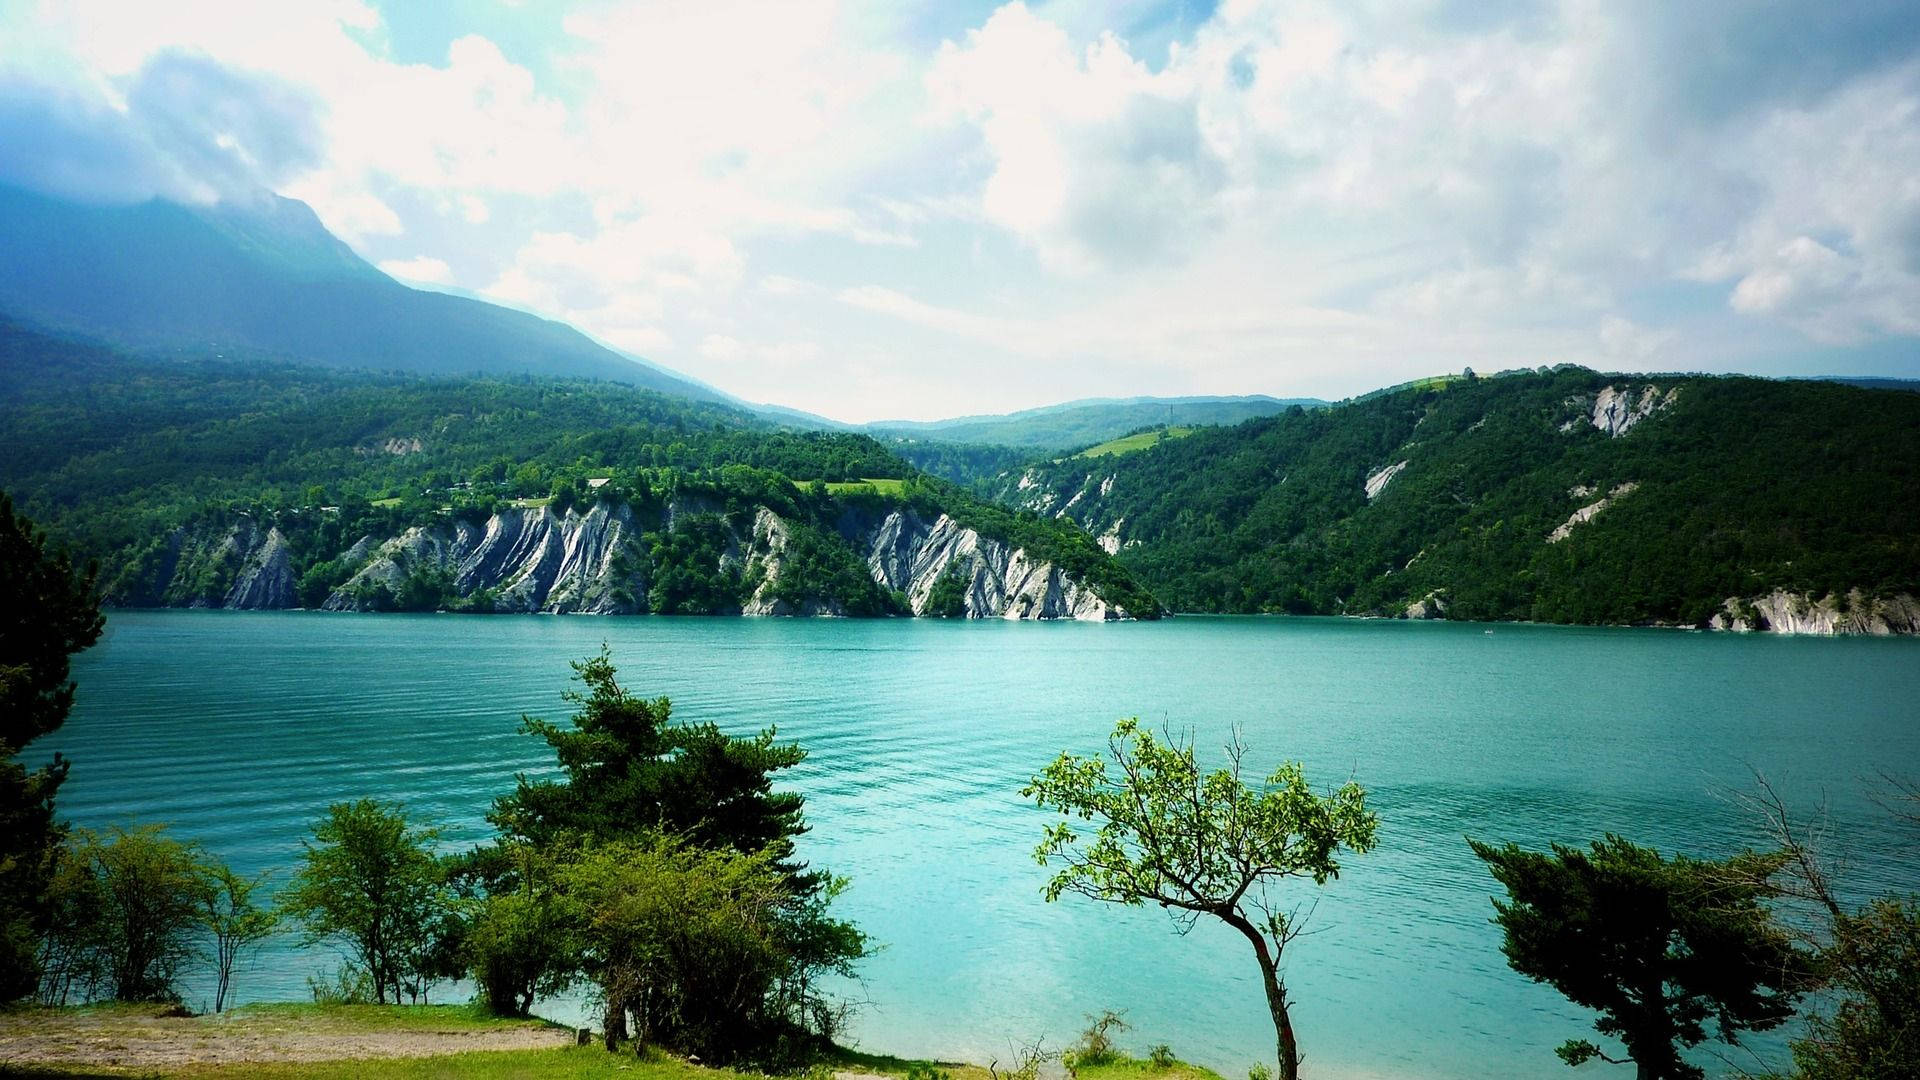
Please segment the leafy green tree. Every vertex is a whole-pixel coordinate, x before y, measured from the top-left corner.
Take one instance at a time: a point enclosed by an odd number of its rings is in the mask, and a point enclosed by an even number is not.
[[[91,1000],[107,982],[107,898],[91,863],[68,841],[55,851],[45,893],[46,925],[40,937],[38,1003],[48,1006],[63,1006],[74,1000]]]
[[[559,862],[563,876],[576,848],[621,844],[655,853],[653,863],[695,877],[708,873],[738,884],[771,868],[780,884],[775,899],[749,905],[765,917],[752,938],[731,939],[737,947],[771,952],[738,955],[741,992],[672,992],[672,1009],[662,1013],[648,991],[635,998],[624,974],[633,968],[609,961],[605,947],[582,962],[606,999],[609,1044],[624,1036],[629,1011],[650,1032],[705,1055],[711,1016],[693,1025],[686,1010],[723,1002],[735,1013],[744,1039],[731,1053],[766,1055],[807,1031],[824,1034],[833,1013],[816,991],[818,977],[828,972],[846,973],[866,951],[866,938],[853,924],[832,917],[829,908],[845,883],[795,860],[794,840],[806,831],[800,794],[773,790],[773,776],[805,759],[801,747],[778,743],[771,728],[752,737],[730,737],[712,724],[675,724],[669,700],[640,698],[621,687],[608,650],[572,666],[586,691],[566,694],[577,709],[568,728],[528,717],[524,727],[554,748],[563,776],[558,780],[520,780],[515,791],[497,801],[489,819],[501,830],[501,842],[470,857],[490,897],[522,889],[530,872],[516,868],[516,845],[526,844]],[[704,985],[700,973],[682,973],[674,986]],[[589,921],[602,915],[591,903],[572,917]],[[770,981],[758,974],[763,958],[778,968]],[[691,870],[664,852],[669,848],[698,864]],[[749,858],[752,873],[726,859]]]
[[[571,910],[555,889],[556,868],[571,854],[571,843],[545,851],[522,839],[506,836],[457,860],[456,878],[464,884],[481,886],[481,895],[470,896],[465,903],[467,913],[461,948],[465,968],[475,980],[490,1011],[501,1016],[529,1016],[536,997],[558,993],[572,984],[580,968]]]
[[[443,866],[432,850],[440,830],[411,825],[400,806],[366,799],[333,805],[315,825],[312,842],[303,842],[302,864],[280,898],[280,911],[304,925],[307,943],[335,940],[344,943],[371,977],[377,1002],[400,1002],[407,991],[417,995],[428,977],[435,932],[450,905]]]
[[[98,932],[95,938],[103,952],[103,969],[111,996],[120,1001],[178,1001],[175,982],[182,967],[201,955],[196,938],[201,927],[206,860],[198,846],[172,839],[163,826],[112,827],[104,836],[83,830],[75,835],[75,858],[96,883]]]
[[[240,875],[223,863],[211,862],[203,867],[200,888],[203,925],[213,939],[216,986],[214,1008],[216,1013],[223,1011],[231,990],[233,972],[240,955],[272,935],[279,926],[279,912],[258,903],[256,896],[267,878],[264,874],[251,877]]]
[[[54,798],[69,766],[58,754],[50,764],[31,770],[19,763],[16,756],[34,740],[60,727],[71,708],[76,687],[69,677],[69,658],[97,641],[102,625],[92,567],[77,572],[64,553],[49,550],[45,535],[14,510],[10,497],[0,492],[0,1000],[12,1001],[34,992],[40,977],[38,955],[48,924],[47,890],[62,832],[54,820]]]
[[[1298,762],[1282,764],[1258,787],[1242,780],[1244,748],[1237,738],[1227,747],[1227,766],[1208,773],[1200,769],[1191,740],[1159,739],[1131,718],[1114,727],[1107,756],[1062,754],[1021,791],[1043,809],[1057,811],[1064,819],[1050,826],[1034,855],[1041,864],[1061,866],[1044,889],[1049,902],[1066,893],[1126,905],[1158,904],[1187,926],[1202,916],[1217,918],[1247,938],[1255,953],[1276,1035],[1282,1080],[1298,1080],[1300,1057],[1287,988],[1278,968],[1285,949],[1303,930],[1301,921],[1277,906],[1276,887],[1286,879],[1308,879],[1320,886],[1339,875],[1341,852],[1364,853],[1374,846],[1378,818],[1366,808],[1364,790],[1352,781],[1323,796],[1312,791]],[[1092,823],[1095,831],[1087,836],[1079,823]]]
[[[1510,896],[1494,903],[1508,961],[1517,972],[1554,987],[1574,1003],[1600,1013],[1594,1030],[1623,1044],[1626,1057],[1613,1058],[1589,1040],[1571,1040],[1555,1051],[1570,1066],[1596,1059],[1635,1066],[1641,1080],[1696,1080],[1706,1074],[1681,1054],[1711,1037],[1735,1045],[1741,1032],[1772,1029],[1789,1018],[1808,981],[1808,961],[1766,906],[1779,892],[1770,882],[1786,855],[1745,853],[1723,861],[1671,857],[1611,835],[1584,850],[1558,845],[1545,853],[1468,841]]]
[[[776,1044],[788,1027],[775,991],[788,968],[778,928],[791,895],[786,876],[769,852],[705,851],[658,838],[646,843],[615,842],[590,848],[564,871],[565,888],[581,913],[581,938],[586,966],[611,1006],[633,1016],[639,1040],[662,1043],[713,1061],[731,1061]]]

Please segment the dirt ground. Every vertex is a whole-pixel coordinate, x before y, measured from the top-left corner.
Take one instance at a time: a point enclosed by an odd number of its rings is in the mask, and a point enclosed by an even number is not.
[[[36,1065],[146,1067],[249,1062],[303,1062],[347,1059],[425,1057],[470,1051],[535,1049],[570,1045],[574,1039],[569,1031],[535,1023],[480,1026],[453,1021],[439,1026],[426,1016],[421,1023],[368,1028],[346,1017],[308,1016],[294,1017],[244,1011],[216,1016],[181,1016],[163,1007],[140,1009],[125,1007],[95,1010],[36,1010],[0,1014],[0,1067]]]

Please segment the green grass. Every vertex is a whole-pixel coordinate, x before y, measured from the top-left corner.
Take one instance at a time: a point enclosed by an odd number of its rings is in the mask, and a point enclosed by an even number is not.
[[[538,508],[548,505],[551,501],[551,496],[534,498],[517,498],[509,501],[509,505],[515,508],[524,509]]]
[[[353,1059],[318,1062],[248,1062],[219,1065],[194,1065],[121,1069],[101,1066],[8,1068],[0,1065],[0,1076],[31,1078],[168,1078],[189,1080],[255,1077],[270,1080],[542,1080],[738,1080],[741,1074],[697,1066],[669,1058],[645,1059],[630,1053],[609,1054],[598,1046],[535,1050],[480,1051],[424,1058]]]
[[[1083,1065],[1076,1070],[1076,1080],[1223,1080],[1219,1073],[1178,1060],[1163,1069],[1144,1059],[1120,1057],[1110,1061],[1095,1065]]]
[[[888,478],[866,478],[858,481],[840,482],[828,482],[826,486],[829,492],[835,494],[858,493],[870,493],[891,496],[901,495],[904,490],[904,480]]]
[[[496,1017],[476,1003],[437,1005],[358,1005],[299,1003],[262,1003],[238,1007],[221,1014],[201,1017],[206,1023],[249,1027],[294,1029],[310,1031],[477,1031],[535,1027],[560,1027],[547,1021]]]
[[[392,497],[372,500],[371,505],[377,508],[390,508],[400,506],[403,500],[399,497]]]
[[[1092,458],[1111,455],[1122,455],[1142,450],[1157,444],[1163,437],[1168,439],[1184,437],[1193,434],[1198,428],[1194,426],[1174,426],[1125,436],[1102,443],[1075,454],[1074,458]]]
[[[257,1063],[192,1069],[171,1075],[196,1078],[255,1077],[269,1080],[493,1080],[739,1080],[742,1074],[698,1066],[664,1056],[643,1057],[627,1052],[610,1054],[598,1045],[545,1050],[483,1051],[417,1059],[370,1059],[309,1063]]]

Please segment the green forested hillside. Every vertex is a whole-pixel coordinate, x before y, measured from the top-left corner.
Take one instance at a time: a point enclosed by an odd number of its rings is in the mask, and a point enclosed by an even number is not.
[[[863,612],[876,606],[844,579],[860,562],[831,532],[837,514],[874,499],[956,521],[1052,561],[1137,612],[1158,610],[1125,573],[1072,524],[1007,512],[918,471],[864,434],[788,431],[733,408],[606,382],[520,377],[426,378],[223,361],[149,361],[47,337],[0,321],[0,488],[81,555],[101,559],[121,596],[134,599],[169,530],[198,521],[231,521],[236,513],[285,526],[298,574],[330,588],[351,566],[326,566],[360,534],[391,535],[407,524],[543,501],[630,500],[651,506],[672,492],[700,493],[722,511],[751,513],[754,506],[773,506],[793,517],[790,591],[848,592]],[[669,610],[700,610],[715,546],[695,521],[686,536],[660,536],[655,557],[661,568],[690,567],[684,587],[668,574],[662,586]],[[825,484],[870,479],[902,479],[897,491],[831,494]]]
[[[1325,410],[1298,410],[1228,428],[1207,429],[1121,457],[1051,463],[1003,478],[999,494],[1042,513],[1062,513],[1121,549],[1120,560],[1175,611],[1393,614],[1431,596],[1453,617],[1596,623],[1702,623],[1731,599],[1777,589],[1812,595],[1920,593],[1920,396],[1816,382],[1782,382],[1740,377],[1624,377],[1566,369],[1493,378],[1434,381]],[[1628,414],[1645,405],[1650,411],[1617,436],[1593,423],[1596,398],[1610,387],[1626,393]],[[1366,481],[1403,462],[1370,499]],[[1569,520],[1594,505],[1589,521]]]
[[[1325,404],[1316,399],[1280,399],[1264,396],[1220,397],[1089,399],[1001,415],[964,417],[930,422],[890,421],[867,424],[864,429],[878,435],[907,440],[1021,448],[1034,453],[1074,451],[1150,427],[1235,424],[1250,418],[1273,415],[1296,405],[1315,407]]]

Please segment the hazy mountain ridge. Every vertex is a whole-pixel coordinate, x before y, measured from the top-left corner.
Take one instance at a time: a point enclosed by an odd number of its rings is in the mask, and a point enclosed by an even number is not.
[[[620,355],[564,324],[482,301],[404,286],[368,264],[325,228],[305,204],[267,194],[253,202],[191,207],[157,200],[129,206],[90,206],[0,187],[0,314],[60,334],[78,336],[127,349],[175,355],[262,359],[421,374],[539,374],[607,379],[712,401],[725,397],[702,385]]]
[[[1438,616],[1458,618],[1912,632],[1911,600],[1920,590],[1920,418],[1920,397],[1824,382],[1721,377],[1627,377],[1564,369],[1480,379],[1452,377],[1344,404],[1202,431],[1119,458],[1045,463],[1004,475],[994,495],[1031,511],[1080,523],[1174,610]],[[1781,602],[1810,616],[1783,628]]]
[[[1247,419],[1276,414],[1294,405],[1317,407],[1326,402],[1308,398],[1281,399],[1263,395],[1233,396],[1090,398],[1005,414],[968,416],[934,421],[879,421],[860,426],[862,431],[905,439],[1029,448],[1037,452],[1063,452],[1077,450],[1148,427],[1183,425],[1201,426],[1235,424]]]

